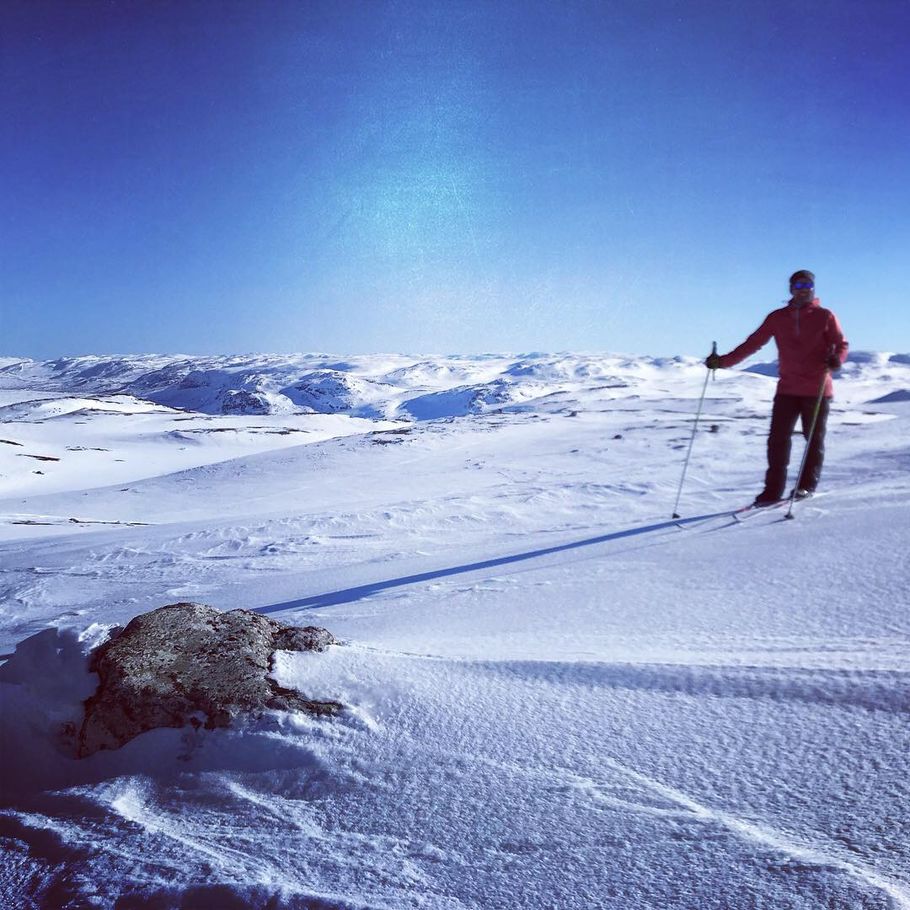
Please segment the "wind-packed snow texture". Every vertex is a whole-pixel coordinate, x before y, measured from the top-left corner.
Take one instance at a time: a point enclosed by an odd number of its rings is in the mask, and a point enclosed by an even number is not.
[[[695,359],[533,354],[471,357],[111,357],[0,364],[0,631],[3,749],[0,902],[4,907],[514,908],[910,908],[910,359],[907,355],[855,354],[837,379],[822,490],[785,521],[783,508],[733,517],[761,488],[774,367],[720,372],[708,391],[676,524],[670,518],[705,370]],[[290,624],[324,626],[347,643],[322,655],[278,653],[274,675],[314,699],[339,699],[350,708],[336,720],[275,714],[226,732],[151,731],[119,750],[76,761],[61,751],[60,733],[95,687],[84,657],[114,623],[181,599],[258,610]]]

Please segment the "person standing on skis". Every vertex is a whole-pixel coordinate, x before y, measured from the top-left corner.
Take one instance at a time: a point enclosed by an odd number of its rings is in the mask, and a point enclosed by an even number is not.
[[[791,439],[797,419],[801,418],[802,434],[809,441],[804,469],[791,494],[797,500],[813,495],[819,481],[824,457],[824,439],[833,386],[830,371],[839,369],[847,357],[848,345],[835,314],[822,306],[815,294],[815,275],[809,270],[799,270],[790,277],[790,299],[786,306],[771,312],[756,331],[737,347],[723,355],[712,354],[704,361],[708,369],[727,368],[740,362],[756,352],[774,337],[778,349],[779,379],[773,405],[767,448],[768,464],[764,489],[755,499],[755,505],[768,505],[780,500],[784,493],[791,448]],[[817,402],[819,406],[812,440],[808,439]]]

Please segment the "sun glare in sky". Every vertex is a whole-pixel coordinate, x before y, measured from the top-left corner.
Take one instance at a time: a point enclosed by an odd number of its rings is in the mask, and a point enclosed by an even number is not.
[[[0,354],[14,356],[143,351],[620,350],[653,354],[705,353],[714,338],[731,347],[786,298],[788,274],[800,267],[816,271],[821,301],[837,311],[854,348],[910,349],[908,282],[910,183],[906,179],[908,60],[902,40],[910,29],[910,5],[892,2],[759,3],[746,9],[719,2],[441,2],[434,0],[249,3],[199,0],[180,4],[73,2],[5,3],[0,10],[0,113],[6,126],[0,148]]]

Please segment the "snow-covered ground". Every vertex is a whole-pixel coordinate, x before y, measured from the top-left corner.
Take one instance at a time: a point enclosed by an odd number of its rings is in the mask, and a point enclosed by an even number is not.
[[[0,902],[4,907],[231,908],[910,908],[910,356],[856,353],[837,379],[822,494],[783,520],[784,508],[732,518],[760,489],[774,368],[721,372],[710,384],[680,506],[684,522],[670,521],[704,369],[695,359],[534,354],[469,357],[124,357],[0,363],[0,634],[3,749]],[[276,673],[281,683],[350,706],[337,720],[275,715],[231,732],[152,731],[119,750],[76,761],[60,753],[55,733],[94,688],[83,654],[111,625],[180,599],[258,610],[287,623],[323,625],[348,644],[323,654],[280,654]]]

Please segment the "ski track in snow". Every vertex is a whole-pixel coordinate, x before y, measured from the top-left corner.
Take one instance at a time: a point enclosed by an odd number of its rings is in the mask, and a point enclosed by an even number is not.
[[[802,841],[797,835],[786,833],[758,823],[745,821],[729,812],[702,804],[676,788],[668,786],[609,757],[602,757],[602,763],[645,791],[640,800],[612,795],[615,785],[581,776],[568,768],[530,769],[521,765],[505,765],[485,759],[480,760],[513,774],[535,777],[546,775],[561,783],[567,783],[590,798],[614,808],[631,811],[659,818],[691,818],[706,825],[718,825],[746,843],[773,854],[782,854],[791,859],[822,869],[833,869],[848,876],[865,888],[881,892],[893,901],[896,907],[910,908],[910,888],[891,880],[830,844]]]
[[[857,880],[860,884],[882,892],[895,901],[897,907],[910,908],[910,890],[880,875],[854,858],[846,857],[829,844],[813,843],[801,843],[796,837],[753,822],[744,821],[728,812],[703,805],[680,791],[624,766],[612,759],[606,758],[606,764],[701,820],[705,822],[718,824],[750,843],[779,852],[814,866],[834,868]]]

